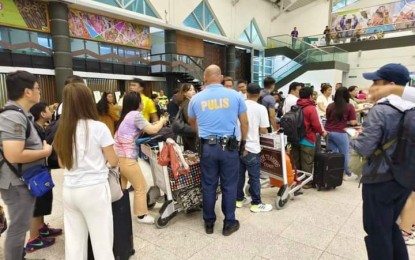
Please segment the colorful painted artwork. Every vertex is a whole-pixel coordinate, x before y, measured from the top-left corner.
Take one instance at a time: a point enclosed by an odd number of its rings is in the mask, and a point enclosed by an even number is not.
[[[2,25],[19,28],[38,31],[49,32],[49,28],[47,10],[47,5],[41,2],[30,0],[0,0],[0,24]]]
[[[382,31],[387,31],[410,28],[415,26],[415,0],[405,0],[403,1],[395,2],[358,9],[335,13],[332,14],[331,21],[331,28],[338,33],[340,32],[347,33],[346,30],[358,30],[362,33],[374,33]]]
[[[151,47],[149,27],[140,25],[133,24],[129,22],[119,20],[76,10],[70,10],[68,19],[69,23],[70,35],[74,37],[89,39],[130,46],[138,48],[143,48],[150,49]]]

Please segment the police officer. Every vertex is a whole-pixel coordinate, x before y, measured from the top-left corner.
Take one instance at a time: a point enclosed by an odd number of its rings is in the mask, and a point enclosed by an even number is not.
[[[241,95],[234,90],[226,89],[221,83],[223,79],[220,68],[216,65],[211,65],[204,71],[204,80],[207,86],[203,91],[193,96],[190,102],[188,112],[190,125],[194,128],[198,130],[201,158],[200,162],[202,174],[203,200],[203,216],[205,224],[205,230],[207,234],[212,234],[214,229],[214,223],[216,220],[215,208],[216,198],[216,190],[220,179],[222,195],[222,210],[225,217],[223,228],[223,235],[228,236],[239,229],[239,221],[235,219],[235,207],[236,195],[239,167],[239,154],[245,150],[246,137],[248,128],[248,124],[245,103]],[[238,126],[238,118],[240,122],[240,131],[237,130]],[[239,144],[237,139],[241,139]],[[235,136],[241,133],[241,136]]]

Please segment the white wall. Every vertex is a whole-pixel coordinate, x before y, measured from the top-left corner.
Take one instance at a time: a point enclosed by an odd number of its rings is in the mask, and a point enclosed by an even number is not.
[[[415,71],[415,46],[408,46],[410,47],[405,47],[386,49],[380,50],[362,51],[359,55],[359,52],[354,52],[349,54],[349,59],[350,69],[349,73],[345,74],[343,79],[343,83],[347,86],[356,85],[364,89],[369,87],[373,82],[366,80],[362,77],[362,73],[367,72],[371,72],[375,71],[382,66],[389,63],[400,63],[405,66],[411,71]]]
[[[328,25],[330,1],[324,0],[315,0],[315,1],[303,7],[297,9],[293,11],[284,13],[280,16],[272,23],[270,35],[290,34],[293,28],[296,27],[299,32],[299,37],[309,36],[311,35],[322,34],[326,26]]]
[[[343,72],[340,70],[333,69],[331,70],[323,70],[309,71],[303,74],[294,80],[292,82],[297,81],[295,82],[309,83],[314,86],[314,90],[320,93],[320,87],[321,83],[329,83],[333,86],[338,82],[342,82]],[[288,93],[289,86],[291,82],[280,88],[279,91],[283,91],[286,96]],[[278,85],[277,83],[277,87],[279,87]]]

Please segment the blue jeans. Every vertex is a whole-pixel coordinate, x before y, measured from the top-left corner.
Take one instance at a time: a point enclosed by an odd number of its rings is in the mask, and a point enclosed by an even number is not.
[[[348,134],[346,133],[333,132],[329,132],[328,139],[328,150],[330,150],[334,152],[342,153],[345,157],[344,170],[346,174],[350,176],[351,174],[350,170],[349,169],[349,159],[350,155],[349,148],[349,141]]]
[[[216,220],[215,208],[216,198],[216,194],[219,178],[222,192],[222,211],[225,216],[224,225],[233,225],[235,222],[236,194],[238,179],[239,159],[239,155],[238,151],[223,150],[221,145],[217,144],[215,145],[203,144],[203,150],[200,162],[202,176],[203,210],[203,216],[205,223],[214,223]]]
[[[239,173],[239,177],[237,191],[237,200],[242,201],[245,195],[243,190],[245,183],[245,172],[248,171],[249,181],[248,179],[249,189],[249,193],[251,194],[252,200],[251,205],[257,205],[261,203],[261,199],[260,192],[261,188],[260,179],[260,168],[261,170],[260,154],[249,153],[245,156],[240,158]]]

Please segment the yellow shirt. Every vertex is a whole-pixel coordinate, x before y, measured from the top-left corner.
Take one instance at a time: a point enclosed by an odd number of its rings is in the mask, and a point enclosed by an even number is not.
[[[157,113],[157,110],[154,103],[151,99],[146,96],[142,94],[141,95],[141,101],[143,105],[143,108],[142,113],[145,119],[150,122],[150,118],[151,114],[156,113]]]

